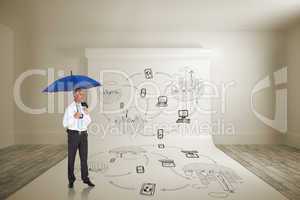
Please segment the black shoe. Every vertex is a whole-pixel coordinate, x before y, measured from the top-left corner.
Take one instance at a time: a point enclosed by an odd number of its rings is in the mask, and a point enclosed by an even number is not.
[[[69,185],[68,186],[70,189],[73,188],[74,184],[74,182],[69,182]]]
[[[82,182],[86,184],[91,187],[92,187],[96,186],[89,180],[85,181]]]

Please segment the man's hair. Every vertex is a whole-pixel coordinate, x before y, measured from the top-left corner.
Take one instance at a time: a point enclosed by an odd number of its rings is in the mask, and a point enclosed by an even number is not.
[[[79,92],[83,89],[81,88],[75,88],[73,92],[73,96],[78,92]]]

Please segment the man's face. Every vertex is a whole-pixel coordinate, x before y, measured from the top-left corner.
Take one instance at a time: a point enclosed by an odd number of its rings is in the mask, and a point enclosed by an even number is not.
[[[83,90],[80,90],[76,91],[76,92],[74,96],[75,101],[78,102],[83,102],[85,99],[85,94]]]

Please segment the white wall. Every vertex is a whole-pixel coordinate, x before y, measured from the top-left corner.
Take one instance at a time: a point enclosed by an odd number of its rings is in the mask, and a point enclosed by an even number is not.
[[[236,136],[215,136],[216,142],[221,143],[225,142],[246,143],[267,143],[280,142],[282,135],[277,133],[272,129],[265,125],[256,118],[251,110],[250,103],[250,93],[256,82],[273,72],[276,68],[281,66],[282,34],[278,33],[252,32],[230,32],[208,33],[103,33],[100,31],[96,33],[85,34],[78,32],[71,35],[67,34],[51,35],[35,35],[35,39],[32,42],[32,54],[31,65],[26,68],[42,68],[53,67],[57,69],[63,69],[67,74],[71,68],[76,73],[84,73],[85,71],[83,52],[83,47],[187,47],[197,47],[202,46],[206,48],[213,49],[216,54],[213,61],[212,68],[212,80],[216,83],[235,81],[235,86],[229,89],[227,110],[225,114],[218,114],[214,116],[216,120],[223,116],[225,121],[233,123],[236,128]],[[61,126],[61,114],[28,115],[19,110],[16,113],[16,138],[18,143],[29,142],[64,142],[65,135]],[[47,106],[47,96],[39,93],[47,83],[45,79],[35,77],[25,83],[24,88],[26,91],[23,96],[25,103],[33,107]],[[271,117],[273,113],[272,98],[272,90],[258,96],[257,105],[262,113]]]
[[[282,135],[265,125],[254,116],[250,106],[250,93],[256,82],[268,75],[283,65],[284,34],[280,32],[240,31],[230,32],[195,32],[187,30],[179,30],[175,33],[173,27],[168,30],[153,26],[149,31],[146,26],[143,32],[129,26],[118,29],[106,29],[109,22],[114,23],[116,19],[112,18],[110,14],[101,14],[101,19],[105,18],[106,25],[96,24],[91,24],[87,21],[80,19],[80,26],[75,22],[79,15],[78,11],[79,7],[78,1],[75,7],[62,6],[58,2],[49,4],[35,2],[33,4],[17,1],[7,1],[0,15],[2,21],[12,27],[16,34],[16,60],[15,79],[24,71],[34,68],[45,69],[52,67],[58,70],[63,69],[67,74],[71,69],[75,73],[87,73],[86,62],[84,55],[84,48],[91,47],[101,48],[110,47],[129,47],[144,48],[151,47],[162,48],[201,47],[212,49],[215,53],[212,68],[212,80],[216,83],[235,81],[235,86],[229,89],[227,109],[225,114],[219,113],[212,117],[216,120],[224,117],[224,121],[232,123],[235,127],[236,136],[215,136],[215,143],[282,143]],[[15,135],[17,143],[65,143],[65,134],[61,124],[62,114],[28,115],[16,107],[15,112]],[[25,81],[22,87],[22,98],[27,105],[35,108],[39,108],[47,105],[47,95],[40,93],[47,84],[47,79],[36,76]],[[273,95],[272,90],[267,90],[256,97],[258,110],[265,115],[272,117],[273,113]],[[11,15],[13,9],[18,13],[17,17]],[[217,107],[217,102],[213,105]],[[14,18],[18,17],[19,21]]]
[[[299,122],[300,116],[300,108],[299,110],[300,102],[300,96],[299,87],[300,83],[299,79],[300,71],[300,58],[299,54],[300,50],[300,24],[290,29],[287,33],[287,49],[286,53],[288,66],[288,119],[288,133],[286,137],[286,144],[294,146],[300,147],[300,126]]]
[[[13,85],[14,69],[14,36],[13,31],[9,28],[5,26],[0,24],[0,67],[2,72],[0,74],[1,96],[1,107],[0,124],[1,128],[0,135],[0,148],[2,148],[14,144],[14,115],[13,117],[14,112],[14,108],[12,92]]]

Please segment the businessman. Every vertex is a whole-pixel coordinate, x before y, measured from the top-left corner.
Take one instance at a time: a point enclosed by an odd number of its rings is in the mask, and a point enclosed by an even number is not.
[[[74,173],[74,166],[77,149],[79,150],[80,161],[81,169],[81,178],[84,183],[91,187],[95,186],[90,180],[88,176],[88,167],[87,163],[88,151],[88,138],[87,128],[91,121],[90,115],[87,110],[87,105],[83,102],[85,99],[85,92],[79,88],[74,90],[73,94],[74,100],[67,108],[64,115],[63,122],[63,126],[67,129],[68,141],[68,172],[69,188],[73,188],[74,183],[76,179]]]

